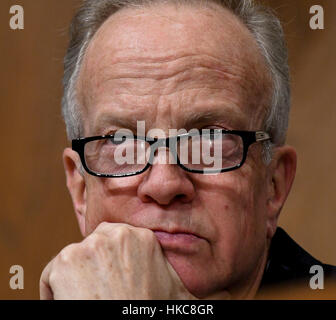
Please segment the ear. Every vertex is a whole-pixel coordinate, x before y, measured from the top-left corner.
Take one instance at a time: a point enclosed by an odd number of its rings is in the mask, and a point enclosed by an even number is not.
[[[70,148],[66,148],[63,153],[63,161],[66,177],[66,181],[67,187],[71,195],[74,208],[79,225],[80,230],[83,236],[85,235],[85,227],[86,205],[86,186],[84,176],[81,172],[81,164],[80,159],[78,153],[74,151]]]
[[[295,149],[289,146],[283,146],[275,148],[274,152],[274,156],[271,165],[271,173],[269,177],[269,190],[267,202],[267,206],[269,215],[268,217],[267,234],[269,238],[272,238],[276,230],[278,218],[281,210],[286,200],[292,186],[294,179],[296,171],[297,156]]]

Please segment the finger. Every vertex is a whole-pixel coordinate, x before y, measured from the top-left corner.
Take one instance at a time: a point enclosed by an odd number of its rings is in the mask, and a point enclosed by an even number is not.
[[[120,223],[110,222],[103,221],[98,225],[92,233],[107,234],[107,235],[112,232],[116,230],[116,229],[125,228],[132,230],[134,230],[143,229],[141,228],[135,227],[129,224],[124,223]]]
[[[44,269],[41,275],[40,280],[39,286],[40,290],[40,300],[53,300],[54,297],[52,289],[49,283],[49,277],[50,273],[53,263],[54,259],[52,259]]]

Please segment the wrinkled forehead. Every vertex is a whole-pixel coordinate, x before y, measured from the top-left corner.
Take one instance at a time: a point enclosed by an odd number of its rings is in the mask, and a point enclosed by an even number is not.
[[[99,29],[91,41],[86,52],[80,74],[79,90],[83,98],[82,103],[85,108],[96,104],[98,98],[106,88],[112,88],[103,85],[116,79],[139,79],[148,80],[149,87],[163,86],[164,80],[169,79],[176,75],[185,75],[175,78],[185,83],[191,78],[203,81],[208,76],[209,86],[223,80],[229,82],[239,81],[239,87],[245,90],[244,99],[249,102],[253,101],[261,106],[269,98],[264,96],[269,86],[269,77],[265,62],[259,51],[255,40],[246,27],[231,12],[226,9],[214,4],[204,7],[187,5],[178,7],[166,4],[139,8],[129,8],[123,9],[112,15]],[[135,94],[141,95],[140,86],[131,88]],[[130,87],[137,82],[129,83],[125,80],[121,83],[126,87]],[[205,70],[203,76],[196,72],[200,67]],[[227,77],[216,76],[224,73]],[[235,90],[233,85],[228,90]],[[160,86],[153,82],[160,82]]]

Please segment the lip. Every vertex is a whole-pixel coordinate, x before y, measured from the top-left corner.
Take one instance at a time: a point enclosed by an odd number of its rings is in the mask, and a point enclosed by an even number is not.
[[[176,232],[169,232],[162,230],[152,230],[154,233],[162,248],[166,250],[179,251],[185,253],[190,253],[195,251],[199,246],[204,239],[193,233],[180,231]]]

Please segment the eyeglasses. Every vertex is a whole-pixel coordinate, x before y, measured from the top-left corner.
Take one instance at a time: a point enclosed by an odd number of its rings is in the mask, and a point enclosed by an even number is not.
[[[176,164],[186,171],[193,173],[206,174],[213,174],[230,171],[240,168],[245,162],[249,146],[254,143],[266,141],[271,139],[268,133],[261,131],[245,131],[214,129],[205,129],[201,131],[191,132],[171,137],[165,138],[140,137],[127,134],[119,134],[81,138],[72,140],[72,149],[79,154],[84,169],[90,174],[99,177],[123,177],[136,175],[144,172],[153,164],[155,156],[156,150],[163,147],[170,149],[169,158],[169,164]]]

